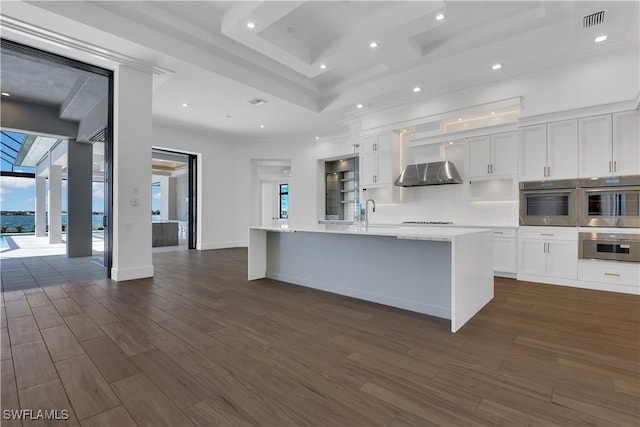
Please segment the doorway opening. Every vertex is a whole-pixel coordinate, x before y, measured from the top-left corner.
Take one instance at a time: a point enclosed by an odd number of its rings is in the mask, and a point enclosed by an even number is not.
[[[3,149],[1,186],[3,195],[2,230],[4,244],[0,252],[3,261],[2,290],[13,290],[66,283],[74,283],[110,277],[112,244],[111,225],[112,189],[111,182],[112,146],[113,72],[108,70],[7,40],[1,39],[2,93],[3,114],[1,126]],[[12,205],[21,195],[29,205]],[[24,188],[34,192],[31,196],[22,195]]]
[[[152,151],[152,185],[151,189],[152,207],[151,217],[152,223],[152,245],[155,252],[185,249],[196,249],[197,237],[197,155],[155,148]]]
[[[254,188],[253,215],[252,224],[264,226],[269,226],[275,224],[286,224],[290,217],[290,200],[293,195],[290,194],[291,165],[291,161],[286,159],[280,160],[252,160],[254,180]]]

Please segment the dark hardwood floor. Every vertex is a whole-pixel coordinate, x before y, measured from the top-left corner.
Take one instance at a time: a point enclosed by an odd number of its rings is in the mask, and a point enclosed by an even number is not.
[[[247,249],[154,254],[156,275],[154,279],[117,283],[106,280],[2,293],[2,409],[70,410],[69,424],[87,426],[109,425],[338,426],[406,426],[541,425],[638,426],[640,409],[640,299],[636,296],[496,279],[495,299],[455,335],[447,321],[268,280],[246,282]],[[21,425],[19,421],[2,420],[2,426]]]

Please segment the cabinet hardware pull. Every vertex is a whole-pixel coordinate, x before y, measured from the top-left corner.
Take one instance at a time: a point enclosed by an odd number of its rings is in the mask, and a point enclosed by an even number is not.
[[[493,173],[493,164],[490,164],[490,168],[492,175]]]
[[[612,172],[612,163],[613,162],[609,161],[609,172]]]
[[[490,172],[490,166],[488,163],[487,168],[487,174],[491,173]]]
[[[614,276],[619,277],[620,275],[621,274],[613,273],[606,273],[605,271],[604,275],[610,276]]]
[[[554,236],[554,234],[552,233],[540,233],[541,236]]]
[[[613,171],[616,172],[617,172],[617,161],[613,161]]]
[[[505,234],[503,232],[499,231],[495,231],[492,233],[497,234]]]
[[[550,166],[547,166],[547,175],[549,178],[550,174]]]

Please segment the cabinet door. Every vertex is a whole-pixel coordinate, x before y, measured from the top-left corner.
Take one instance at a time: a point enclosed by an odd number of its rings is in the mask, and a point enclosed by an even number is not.
[[[547,266],[547,273],[548,277],[572,279],[577,279],[578,250],[577,241],[548,241]]]
[[[485,136],[470,138],[466,140],[467,146],[467,170],[466,177],[481,177],[489,175],[489,166],[491,162],[490,152],[491,154],[491,140],[489,135]]]
[[[515,175],[517,172],[517,133],[516,131],[491,135],[491,175]]]
[[[613,149],[614,171],[614,175],[640,175],[640,134],[639,130],[640,122],[640,111],[634,110],[625,112],[617,113],[613,115]]]
[[[578,119],[579,153],[579,176],[583,178],[607,176],[612,174],[612,123],[611,114],[597,116]]]
[[[536,239],[519,239],[518,262],[518,273],[522,274],[542,276],[546,276],[547,272],[545,246],[547,241]]]
[[[547,124],[547,152],[548,178],[554,179],[575,178],[578,176],[578,139],[577,120],[567,120]]]
[[[494,237],[494,271],[510,273],[516,273],[516,243],[514,238],[500,238]]]
[[[547,131],[545,123],[540,125],[523,127],[518,130],[519,134],[519,150],[520,166],[519,175],[520,181],[533,181],[545,179],[545,174],[547,163],[547,147],[546,145]]]
[[[360,186],[363,187],[374,184],[374,176],[376,175],[377,164],[376,166],[377,157],[375,153],[369,153],[367,154],[360,154],[359,164],[360,170]]]
[[[365,154],[372,153],[374,150],[374,145],[376,141],[376,139],[374,136],[370,135],[371,136],[365,136],[360,138],[360,145],[359,150],[360,154]]]
[[[375,184],[391,184],[396,177],[392,176],[392,159],[391,150],[386,151],[377,153],[377,166]]]
[[[375,140],[374,151],[383,151],[390,150],[392,146],[392,132],[386,132],[381,134],[376,135],[374,139]]]

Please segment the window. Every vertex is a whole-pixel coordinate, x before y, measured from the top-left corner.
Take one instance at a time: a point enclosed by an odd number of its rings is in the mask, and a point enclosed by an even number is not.
[[[279,219],[288,219],[288,203],[289,199],[288,190],[288,184],[279,184],[279,202],[280,210]]]

